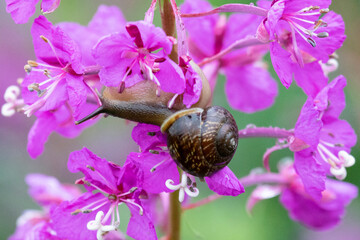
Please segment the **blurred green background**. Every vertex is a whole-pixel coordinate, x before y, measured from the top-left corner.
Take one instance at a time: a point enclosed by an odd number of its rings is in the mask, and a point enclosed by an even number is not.
[[[65,139],[55,134],[51,135],[44,152],[37,160],[31,160],[26,151],[27,134],[34,120],[19,114],[11,118],[0,117],[0,208],[0,239],[5,239],[14,231],[16,220],[24,209],[39,208],[28,195],[24,178],[27,173],[37,172],[55,176],[63,182],[73,183],[80,175],[70,174],[67,170],[67,160],[69,153],[85,146],[100,156],[118,163],[123,162],[130,151],[136,151],[137,147],[131,140],[132,124],[127,124],[122,120],[111,118],[101,120],[97,125],[85,130],[81,136],[75,139]],[[333,230],[324,232],[313,232],[290,220],[286,212],[279,203],[277,198],[259,203],[255,208],[251,217],[246,213],[245,204],[251,190],[249,187],[246,193],[234,198],[227,197],[202,207],[186,212],[183,217],[182,228],[183,239],[253,239],[257,240],[316,239],[332,240],[337,239],[351,240],[360,239],[360,203],[358,199],[352,203],[342,224]],[[348,78],[347,97],[347,107],[341,117],[350,122],[357,133],[359,129],[360,115],[359,100],[360,80],[358,72],[360,59],[359,35],[360,17],[360,0],[337,1],[333,1],[331,9],[342,15],[346,24],[347,39],[343,47],[338,51],[340,68],[333,76],[341,73]],[[16,25],[5,11],[5,1],[1,1],[0,6],[0,90],[2,95],[8,85],[15,84],[16,78],[24,76],[23,67],[28,59],[34,59],[30,30],[32,19],[29,24]],[[234,115],[241,129],[250,123],[260,126],[277,126],[291,129],[294,125],[306,96],[294,83],[287,91],[278,81],[279,95],[274,106],[270,109],[251,115],[235,112]],[[86,25],[100,4],[116,5],[120,7],[128,21],[142,20],[151,0],[124,0],[110,1],[88,0],[62,0],[59,8],[47,17],[54,23],[65,21],[74,21]],[[262,155],[266,149],[274,144],[274,139],[247,139],[241,140],[235,157],[229,166],[238,177],[248,174],[250,170],[261,165]],[[223,84],[225,79],[221,76],[218,82],[214,103],[229,108],[224,96]],[[359,163],[348,170],[348,181],[360,187]],[[287,149],[273,154],[271,160],[273,168],[279,159],[293,155]],[[125,230],[129,212],[122,208],[122,224],[121,229]],[[204,184],[200,183],[201,195],[197,200],[211,193]],[[359,160],[360,152],[357,144],[351,153]],[[230,1],[210,0],[214,6],[232,2]],[[275,78],[274,72],[270,64],[269,66]],[[159,25],[158,15],[155,23]],[[241,3],[250,3],[245,0]]]

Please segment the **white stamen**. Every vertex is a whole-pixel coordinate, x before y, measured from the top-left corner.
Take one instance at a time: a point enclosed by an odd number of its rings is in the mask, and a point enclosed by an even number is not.
[[[6,102],[10,102],[15,101],[20,94],[20,90],[19,87],[15,86],[16,85],[12,85],[8,87],[5,92],[4,97],[4,98]]]
[[[104,216],[104,212],[103,211],[99,211],[96,215],[95,220],[89,221],[87,224],[87,229],[94,231],[97,231],[97,239],[99,240],[103,240],[103,236],[107,233],[111,231],[113,231],[117,229],[117,227],[113,225],[103,225],[101,222]]]
[[[183,202],[185,197],[185,192],[188,196],[192,197],[196,197],[199,195],[199,191],[196,187],[192,187],[191,190],[188,185],[188,177],[186,173],[184,172],[183,172],[181,180],[181,183],[177,185],[174,185],[174,181],[170,179],[168,179],[165,183],[166,187],[170,189],[171,190],[179,190],[179,202]]]
[[[15,114],[16,112],[14,108],[13,109],[13,104],[11,103],[6,103],[2,106],[1,110],[1,114],[6,117],[9,117]]]
[[[355,163],[355,158],[344,150],[340,150],[338,153],[338,157],[333,154],[326,146],[336,148],[340,144],[334,144],[328,143],[324,141],[321,141],[317,148],[318,152],[323,160],[329,163],[331,167],[330,169],[330,173],[336,177],[337,179],[342,180],[346,177],[347,173],[345,167],[350,167],[354,165]]]
[[[339,151],[338,155],[339,159],[343,161],[344,162],[344,166],[346,167],[350,167],[354,165],[355,163],[355,158],[350,154],[343,150]]]
[[[330,170],[331,174],[335,176],[338,180],[342,180],[346,178],[347,172],[344,166],[339,167],[341,168],[337,168],[331,167]]]

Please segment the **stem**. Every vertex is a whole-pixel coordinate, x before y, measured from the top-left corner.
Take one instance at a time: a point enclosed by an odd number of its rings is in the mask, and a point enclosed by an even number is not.
[[[181,14],[182,17],[200,17],[218,13],[225,12],[230,12],[247,13],[265,17],[267,16],[268,10],[258,7],[252,5],[242,4],[226,4],[219,7],[209,11],[205,12],[188,14]]]
[[[181,204],[179,201],[179,190],[178,190],[170,194],[170,200],[169,213],[170,219],[168,237],[169,240],[180,240],[181,218]],[[165,32],[167,36],[175,37],[175,17],[173,9],[170,0],[163,0],[163,4],[161,7],[161,1],[159,1],[161,17],[162,27]],[[170,59],[177,63],[178,63],[178,57],[177,46],[174,46],[170,55],[169,54]],[[178,168],[180,176],[182,171]]]
[[[159,1],[160,8],[161,18],[162,27],[167,36],[175,37],[175,18],[173,10],[171,5],[170,0],[163,0],[163,5],[161,5],[161,1]],[[177,45],[174,45],[172,51],[169,56],[171,60],[172,60],[176,63],[178,63]]]
[[[230,46],[211,57],[205,58],[197,65],[202,66],[208,63],[219,59],[230,52],[234,50],[246,47],[256,45],[265,44],[267,43],[262,42],[255,37],[246,37],[245,39],[241,39],[236,41],[230,45]]]
[[[179,190],[176,191],[170,194],[170,209],[169,213],[170,217],[169,232],[168,236],[169,236],[168,240],[180,240],[180,236],[181,216],[181,205],[179,201]]]
[[[248,138],[257,137],[276,138],[285,138],[289,137],[293,135],[293,131],[291,130],[283,129],[276,127],[249,127],[238,131],[240,132],[239,133],[239,138]]]
[[[279,174],[273,173],[266,173],[262,174],[251,174],[242,178],[238,179],[243,185],[244,187],[248,187],[253,185],[265,183],[272,183],[285,184],[287,183],[285,178]],[[213,194],[195,203],[190,204],[182,208],[184,210],[182,211],[188,210],[207,204],[216,200],[222,197],[223,197],[223,195]]]

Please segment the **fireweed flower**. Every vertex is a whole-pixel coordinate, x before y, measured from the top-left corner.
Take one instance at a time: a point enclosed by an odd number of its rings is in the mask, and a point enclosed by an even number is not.
[[[51,217],[54,223],[54,227],[59,237],[67,239],[100,239],[109,232],[117,229],[120,223],[120,216],[118,210],[119,206],[123,204],[127,205],[132,215],[129,222],[127,230],[127,234],[136,239],[156,239],[156,232],[148,212],[143,203],[146,194],[141,188],[143,181],[143,173],[134,162],[128,162],[122,167],[98,157],[87,149],[85,148],[81,150],[71,153],[69,158],[68,167],[71,172],[82,172],[85,176],[77,181],[78,184],[83,184],[88,191],[76,199],[70,201],[64,202],[52,212]]]
[[[35,7],[39,0],[31,0],[27,1],[19,0],[6,0],[6,11],[11,14],[12,17],[15,22],[15,23],[20,24],[26,23],[33,14],[35,13],[36,9]],[[60,0],[42,0],[41,7],[41,11],[45,14],[53,12],[59,5],[60,4]]]
[[[100,70],[99,66],[95,66],[96,64],[94,57],[92,55],[92,49],[101,38],[106,35],[117,32],[124,31],[124,26],[126,25],[126,21],[120,9],[116,6],[112,6],[100,5],[97,10],[93,17],[87,26],[83,26],[77,23],[71,22],[62,22],[57,25],[65,32],[76,42],[80,49],[81,53],[81,60],[82,64],[88,67],[93,66],[94,70]],[[91,76],[88,72],[84,77]]]
[[[345,106],[345,97],[343,89],[346,85],[346,80],[343,76],[339,76],[330,83],[313,99],[309,98],[304,105],[302,109],[294,130],[294,139],[291,140],[290,149],[295,152],[295,161],[294,166],[296,170],[303,182],[305,190],[312,196],[317,199],[321,199],[321,193],[325,188],[325,183],[326,175],[330,174],[341,180],[346,177],[346,167],[352,166],[355,162],[354,157],[349,154],[350,150],[355,145],[357,137],[349,123],[344,120],[338,119]]]
[[[40,174],[29,174],[26,178],[26,182],[29,186],[29,195],[44,209],[40,210],[27,210],[21,215],[17,221],[17,228],[15,233],[8,239],[12,240],[34,239],[46,239],[61,240],[56,235],[56,233],[53,228],[49,213],[55,207],[64,201],[73,199],[81,195],[80,190],[74,186],[61,184],[56,178]]]
[[[132,136],[135,142],[139,145],[142,152],[137,153],[133,152],[128,155],[128,161],[137,162],[144,173],[144,179],[143,188],[150,193],[171,192],[180,189],[179,196],[180,203],[184,200],[185,194],[191,197],[196,197],[199,193],[196,187],[196,181],[193,176],[184,172],[180,176],[176,164],[169,154],[166,142],[166,138],[160,131],[160,127],[147,124],[138,124],[133,130]],[[244,188],[231,170],[227,166],[221,170],[210,176],[205,178],[205,180],[211,190],[221,195],[227,195],[236,196],[244,192]]]
[[[218,72],[222,71],[226,77],[225,90],[226,96],[231,107],[238,110],[249,113],[265,109],[272,105],[277,94],[277,85],[275,81],[267,71],[262,59],[268,50],[267,45],[261,46],[253,46],[238,50],[234,50],[218,59],[208,63],[203,66],[203,71],[208,78],[213,91],[214,89]],[[197,62],[213,56],[217,54],[239,40],[250,38],[255,36],[256,30],[263,17],[241,14],[233,14],[227,20],[225,16],[215,14],[198,18],[184,18],[185,27],[189,34],[189,47],[191,55]],[[185,1],[181,8],[182,13],[191,13],[205,11],[213,9],[207,1],[199,0],[194,1]]]
[[[285,87],[289,87],[292,81],[293,76],[298,84],[308,96],[314,97],[326,84],[327,80],[324,76],[320,66],[319,61],[325,63],[329,60],[329,56],[333,54],[337,49],[341,47],[346,37],[344,33],[344,23],[340,15],[328,10],[331,1],[327,0],[317,1],[315,7],[313,2],[309,1],[276,0],[271,2],[265,1],[259,1],[258,4],[265,8],[269,8],[267,17],[258,29],[258,37],[264,41],[271,40],[270,47],[270,53],[273,65],[282,83]]]
[[[180,68],[171,60],[166,56],[171,53],[172,43],[161,28],[156,27],[152,24],[144,21],[142,21],[128,23],[125,28],[127,33],[115,33],[105,37],[100,40],[94,49],[94,56],[96,61],[102,68],[99,74],[102,84],[109,87],[118,87],[120,94],[125,88],[130,87],[139,82],[145,80],[149,80],[155,83],[158,88],[155,94],[160,95],[160,89],[166,92],[178,93],[182,93],[185,87],[185,83],[183,74]]]
[[[32,33],[35,53],[38,61],[29,61],[25,68],[28,74],[21,85],[25,88],[22,93],[25,103],[29,105],[24,108],[26,116],[30,116],[38,110],[45,111],[51,110],[60,107],[67,99],[74,112],[75,119],[79,118],[81,105],[85,105],[88,89],[83,80],[84,68],[81,62],[81,54],[79,49],[75,42],[59,27],[54,27],[45,17],[41,16],[35,20],[31,32]]]
[[[76,44],[60,27],[54,27],[45,17],[41,16],[35,20],[32,29],[33,39],[37,61],[31,61],[24,67],[28,73],[21,85],[23,85],[22,96],[26,105],[23,109],[28,116],[35,114],[38,118],[29,133],[28,140],[28,150],[31,157],[35,158],[42,153],[45,143],[52,132],[55,131],[66,137],[74,137],[79,135],[82,129],[89,125],[79,126],[75,126],[74,120],[82,117],[96,107],[95,104],[87,103],[87,99],[93,99],[96,104],[96,95],[88,83],[86,83],[83,75],[85,74],[84,67],[81,61],[81,53]]]
[[[268,199],[280,195],[280,202],[288,211],[290,216],[293,220],[298,221],[306,226],[315,230],[324,230],[332,228],[339,224],[345,213],[345,208],[353,199],[357,197],[358,191],[357,187],[351,184],[327,178],[325,183],[326,188],[321,194],[321,199],[315,199],[311,197],[305,189],[301,179],[297,174],[291,161],[283,161],[279,167],[279,176],[282,180],[282,183],[271,185],[259,185],[252,193],[248,202],[248,210],[251,210],[258,201]],[[255,174],[253,177],[257,177]]]

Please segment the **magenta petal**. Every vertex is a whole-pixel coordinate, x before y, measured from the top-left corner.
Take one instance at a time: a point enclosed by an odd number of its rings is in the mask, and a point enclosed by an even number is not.
[[[185,91],[183,94],[183,102],[187,108],[190,108],[191,106],[199,101],[202,89],[202,81],[199,75],[191,69],[189,68],[186,74],[186,86]]]
[[[223,39],[223,45],[222,47],[223,49],[229,46],[235,42],[236,41],[245,38],[249,36],[253,36],[263,19],[264,18],[259,16],[248,14],[232,14],[228,19]],[[230,55],[232,55],[231,52]]]
[[[61,0],[42,0],[41,7],[42,12],[46,14],[46,13],[50,13],[54,11],[59,5]]]
[[[285,6],[285,0],[282,0],[278,1],[274,1],[274,3],[269,10],[267,18],[267,22],[269,27],[270,37],[272,38],[276,37],[274,36],[275,32],[276,26],[283,14]]]
[[[56,132],[63,136],[63,137],[70,138],[74,138],[78,136],[82,131],[83,130],[96,122],[97,121],[89,121],[83,124],[77,125],[75,125],[71,110],[69,107],[64,104],[60,107],[54,111],[52,112],[55,118],[57,123],[57,127]]]
[[[91,231],[87,229],[87,222],[94,220],[97,213],[99,211],[107,212],[109,208],[109,203],[101,207],[95,211],[88,213],[81,213],[74,215],[70,214],[77,210],[82,208],[91,203],[102,199],[106,200],[107,198],[100,193],[93,194],[88,192],[82,195],[78,198],[69,202],[65,201],[51,212],[51,218],[53,222],[53,226],[58,236],[62,239],[74,240],[87,239],[96,239],[96,231]],[[110,218],[107,224],[110,224]]]
[[[236,68],[237,67],[229,67],[224,69],[227,80],[225,86],[225,92],[229,103],[232,108],[248,113],[263,110],[271,106],[274,102],[278,92],[276,83],[267,70],[257,67],[250,65],[245,66]]]
[[[162,48],[166,54],[170,54],[172,49],[172,44],[170,40],[168,38],[162,28],[156,27],[152,24],[144,21],[138,21],[136,22],[129,22],[128,24],[137,26],[137,27],[140,32],[143,43],[145,48],[152,52]]]
[[[270,53],[271,59],[274,69],[279,77],[282,84],[287,88],[291,85],[292,81],[292,77],[291,68],[292,70],[291,54],[283,49],[279,44],[275,43],[270,43]]]
[[[42,206],[46,206],[57,205],[61,203],[62,201],[71,200],[81,195],[80,190],[74,186],[71,185],[67,186],[63,185],[54,177],[41,174],[28,174],[25,179],[25,180],[29,187],[29,194],[38,204]]]
[[[96,65],[95,61],[92,55],[92,49],[101,37],[116,32],[124,31],[125,20],[121,12],[118,7],[114,6],[109,6],[101,5],[89,23],[87,27],[81,25],[77,23],[69,22],[64,22],[58,24],[78,45],[81,50],[82,59],[82,63],[87,66],[92,65]]]
[[[103,36],[112,33],[117,32],[124,31],[124,27],[126,23],[126,21],[120,9],[116,6],[112,6],[100,5],[97,11],[94,15],[91,21],[89,22],[88,27],[90,30],[99,34],[99,36]]]
[[[208,185],[209,189],[213,190],[216,193],[220,195],[232,196],[236,196],[246,191],[238,179],[232,171],[227,166],[219,171],[208,177],[205,177],[205,180]]]
[[[81,171],[85,176],[85,180],[95,185],[100,187],[107,192],[111,192],[115,189],[117,189],[117,177],[120,171],[120,167],[106,160],[99,157],[86,148],[84,148],[81,150],[72,152],[69,157],[68,166],[69,171],[75,173]]]
[[[38,157],[43,151],[44,149],[44,145],[47,141],[50,134],[56,129],[57,125],[56,121],[54,117],[51,113],[47,112],[42,112],[37,115],[38,117],[34,124],[30,130],[28,136],[28,140],[27,149],[31,157],[34,158]]]
[[[133,128],[132,135],[133,140],[138,144],[141,150],[141,152],[148,152],[149,149],[160,146],[166,146],[166,137],[165,135],[161,133],[160,128],[161,127],[149,124],[147,124],[139,123],[138,125]]]
[[[15,23],[20,24],[26,23],[29,19],[35,12],[36,11],[36,7],[35,7],[39,0],[26,0],[28,1],[20,0],[6,0],[6,11],[11,14],[12,17],[15,22]]]
[[[300,222],[309,227],[316,230],[326,230],[332,228],[338,224],[339,224],[345,213],[345,208],[353,199],[357,197],[358,191],[356,186],[348,183],[328,179],[326,183],[326,189],[323,194],[323,199],[319,201],[315,201],[312,199],[302,195],[292,189],[285,189],[281,196],[280,201],[289,212],[290,217],[295,220]]]
[[[137,162],[144,173],[144,182],[142,186],[143,189],[150,193],[155,193],[168,192],[173,191],[166,187],[165,183],[168,179],[172,179],[174,182],[174,184],[179,184],[179,173],[176,164],[168,153],[163,153],[155,154],[149,153],[130,153],[127,159],[131,161]],[[157,168],[153,171],[150,170],[155,167]],[[160,162],[164,161],[163,163]],[[161,163],[160,165],[157,164]]]
[[[314,100],[314,104],[317,106],[319,111],[326,111],[322,119],[325,123],[331,119],[335,119],[339,118],[341,113],[345,107],[346,104],[345,101],[344,87],[346,86],[346,80],[344,76],[339,76],[331,82],[318,94]]]
[[[127,69],[135,59],[131,58],[123,58],[122,54],[126,50],[128,50],[128,46],[132,46],[133,41],[124,34],[117,33],[108,36],[100,40],[94,48],[93,54],[96,61],[98,65],[103,66],[99,73],[101,82],[103,84],[106,86],[117,86],[119,85],[127,70]]]
[[[304,64],[304,67],[301,67],[297,64],[293,64],[293,67],[294,77],[298,86],[302,88],[305,93],[309,96],[313,98],[325,87],[328,81],[327,76],[326,78],[319,63],[320,62],[311,62],[313,63]]]
[[[322,27],[316,32],[327,32],[329,35],[329,37],[323,38],[315,38],[316,44],[315,48],[306,42],[302,39],[298,40],[302,42],[301,48],[310,54],[317,59],[326,62],[331,54],[341,47],[346,38],[344,21],[340,15],[331,11],[325,15],[322,20],[327,23],[327,27]]]
[[[214,14],[212,15],[195,18],[182,18],[186,29],[189,33],[190,38],[192,43],[204,54],[208,56],[214,55],[216,46],[214,34],[216,25],[219,18],[218,14]],[[208,11],[212,9],[212,7],[210,3],[204,0],[196,0],[198,1],[191,0],[187,0],[181,6],[181,13],[196,13],[201,12]]]
[[[185,81],[183,73],[180,67],[171,60],[168,57],[164,62],[160,63],[160,67],[159,65],[160,71],[156,73],[155,74],[155,75],[160,83],[160,87],[163,91],[168,92],[170,92],[180,94],[184,92],[185,88]]]
[[[142,216],[139,213],[139,208],[133,205],[129,204],[128,205],[131,213],[131,217],[127,228],[127,234],[131,237],[135,239],[142,240],[154,240],[158,239],[157,237],[155,228],[153,223],[151,219],[145,211]]]
[[[294,167],[297,173],[300,177],[303,183],[305,190],[310,196],[316,200],[320,200],[322,196],[321,193],[325,188],[326,173],[323,166],[318,162],[314,156],[312,151],[309,149],[305,149],[294,154]]]
[[[308,144],[314,147],[316,147],[319,141],[320,131],[323,125],[320,119],[319,118],[319,111],[315,109],[313,103],[311,99],[308,99],[303,106],[295,127],[295,137],[300,139],[307,143]]]
[[[73,68],[77,73],[81,73],[81,67],[80,62],[81,58],[79,50],[75,42],[59,27],[54,27],[44,16],[40,16],[35,20],[31,29],[31,34],[32,34],[35,53],[38,59],[40,59],[49,64],[54,66],[65,67],[69,63],[71,63]],[[51,42],[51,45],[40,38],[40,36],[44,36],[46,38]]]
[[[324,141],[331,143],[336,144],[340,143],[344,145],[344,148],[338,148],[338,150],[343,149],[347,151],[348,152],[350,152],[351,147],[355,146],[357,140],[357,136],[354,130],[348,122],[344,120],[336,120],[326,123],[323,127],[321,133],[321,139]]]
[[[82,113],[82,109],[85,104],[86,104],[87,94],[88,89],[84,82],[83,81],[83,76],[67,74],[66,78],[67,84],[67,90],[69,99],[69,103],[71,107],[73,112],[73,116],[75,120],[79,120],[80,118],[80,114]]]

